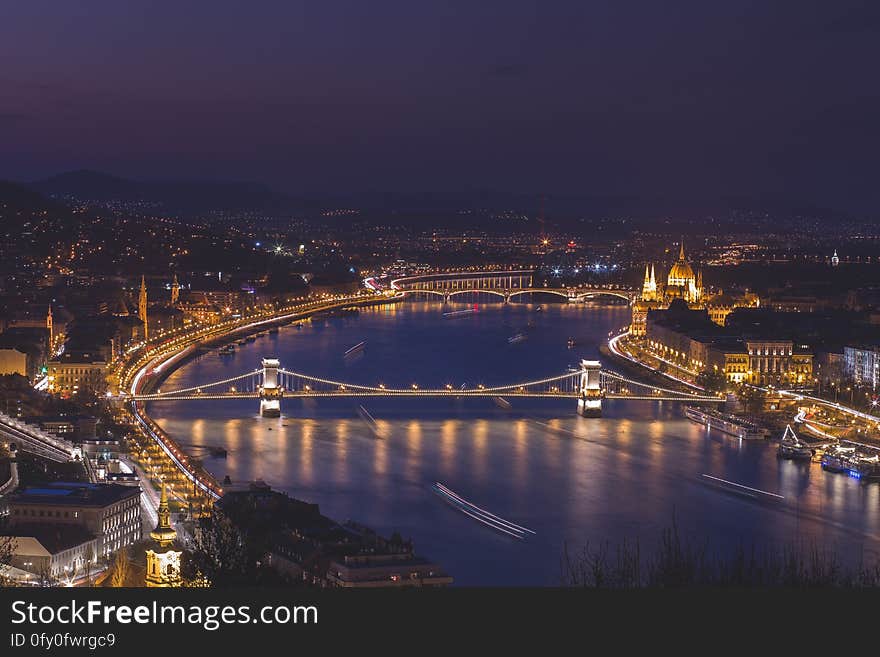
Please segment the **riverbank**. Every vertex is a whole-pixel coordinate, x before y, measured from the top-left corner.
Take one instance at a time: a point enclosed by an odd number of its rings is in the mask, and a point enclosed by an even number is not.
[[[306,319],[321,312],[357,307],[368,307],[395,304],[403,299],[402,296],[378,299],[355,299],[308,309],[297,313],[285,313],[278,317],[261,320],[242,327],[234,328],[228,332],[188,344],[171,357],[163,361],[159,376],[141,380],[141,386],[131,390],[131,394],[144,394],[152,391],[178,369],[207,349],[213,349],[261,332],[274,326],[282,326]]]
[[[211,333],[206,336],[194,336],[192,340],[178,339],[171,344],[172,348],[159,352],[145,360],[138,360],[135,371],[119,377],[124,382],[130,380],[130,395],[152,391],[177,370],[208,347],[215,347],[244,336],[259,332],[268,327],[299,321],[319,312],[351,307],[382,305],[399,301],[398,297],[377,299],[373,297],[361,298],[345,298],[329,303],[315,303],[298,311],[290,312],[286,309],[273,317],[260,318],[243,325],[234,326],[221,334]],[[165,457],[172,469],[165,469],[166,476],[177,471],[192,487],[192,495],[209,503],[222,496],[223,490],[215,476],[204,468],[199,461],[188,454],[175,439],[155,423],[146,411],[146,405],[136,402],[122,405],[138,431],[160,449],[155,451],[155,457]]]

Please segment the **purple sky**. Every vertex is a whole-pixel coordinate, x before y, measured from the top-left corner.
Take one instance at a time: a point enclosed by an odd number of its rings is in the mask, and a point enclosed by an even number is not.
[[[136,178],[213,178],[264,181],[284,191],[301,193],[489,188],[501,191],[689,196],[739,195],[776,197],[880,215],[878,64],[880,60],[880,2],[833,2],[589,0],[502,1],[347,0],[242,2],[103,0],[80,2],[30,0],[0,5],[0,177],[27,181],[69,169],[90,168]]]

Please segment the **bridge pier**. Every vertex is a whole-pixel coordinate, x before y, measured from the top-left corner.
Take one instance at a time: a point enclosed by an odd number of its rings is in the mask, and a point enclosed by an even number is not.
[[[602,417],[602,400],[604,393],[601,387],[601,362],[593,360],[582,360],[578,402],[578,414],[584,417]]]
[[[278,383],[278,371],[280,364],[279,359],[269,358],[262,359],[263,373],[263,384],[260,389],[260,414],[264,417],[280,417],[281,413],[280,407],[280,403],[282,395],[282,389]]]

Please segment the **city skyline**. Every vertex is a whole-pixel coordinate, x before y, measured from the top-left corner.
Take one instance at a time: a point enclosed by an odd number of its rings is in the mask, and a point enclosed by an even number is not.
[[[195,649],[219,655],[300,649],[314,636],[322,652],[413,647],[528,640],[590,648],[618,644],[638,627],[654,651],[738,633],[755,649],[767,630],[789,642],[848,631],[846,647],[871,638],[869,591],[880,590],[880,145],[875,65],[880,59],[880,4],[854,0],[619,0],[325,0],[130,0],[32,0],[0,8],[0,299],[0,608],[8,650],[85,648],[127,654]],[[821,617],[820,633],[805,631],[804,618]]]

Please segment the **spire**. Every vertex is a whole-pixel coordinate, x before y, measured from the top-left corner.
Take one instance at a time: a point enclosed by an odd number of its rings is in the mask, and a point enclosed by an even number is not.
[[[651,268],[650,283],[653,288],[656,288],[655,268],[653,264],[652,263]]]
[[[156,527],[150,534],[151,538],[157,542],[160,547],[166,547],[176,539],[176,533],[171,525],[170,518],[170,512],[167,495],[167,489],[163,482],[161,490],[161,495],[159,505],[157,510],[158,520]]]
[[[48,342],[50,358],[54,352],[54,333],[53,318],[51,302],[48,307],[48,311],[46,320],[46,324],[49,334],[48,338]]]
[[[171,288],[171,304],[173,307],[177,303],[179,296],[179,290],[180,288],[176,274],[175,273],[173,280]]]
[[[683,242],[683,237],[680,245],[680,249],[679,260],[681,261],[685,261],[685,254]]]
[[[144,336],[144,340],[148,341],[147,303],[147,293],[144,276],[142,274],[142,281],[139,295],[138,314],[139,319],[143,322]]]
[[[645,271],[644,282],[646,285],[649,284],[650,280],[649,275],[649,268],[648,264],[646,264]]]

